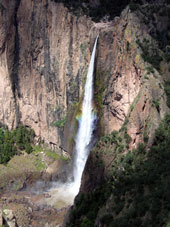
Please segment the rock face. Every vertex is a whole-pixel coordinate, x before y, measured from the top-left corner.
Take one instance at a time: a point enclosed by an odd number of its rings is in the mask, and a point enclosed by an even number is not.
[[[16,219],[12,211],[13,210],[4,209],[3,212],[3,216],[7,226],[12,227],[17,227]]]
[[[151,24],[149,28],[143,23],[140,17],[130,12],[129,8],[126,9],[119,19],[117,16],[112,22],[104,23],[94,23],[88,18],[84,16],[77,17],[71,13],[62,4],[51,1],[40,0],[36,1],[16,0],[12,2],[8,1],[2,0],[0,7],[0,95],[1,110],[0,111],[0,121],[10,128],[14,128],[20,123],[33,128],[36,134],[37,138],[43,140],[54,148],[62,143],[69,140],[69,135],[63,133],[63,123],[69,114],[70,109],[75,110],[71,106],[79,101],[82,94],[84,81],[87,71],[91,48],[96,35],[100,33],[98,46],[98,50],[96,64],[96,82],[99,76],[104,79],[103,86],[104,91],[102,100],[104,127],[104,132],[109,133],[113,130],[119,130],[127,116],[131,119],[128,128],[128,132],[132,138],[132,142],[131,147],[135,147],[137,143],[142,140],[142,134],[148,123],[151,111],[154,122],[152,133],[157,125],[157,119],[162,118],[166,110],[164,91],[158,88],[163,82],[156,70],[149,76],[150,80],[144,79],[147,73],[147,69],[150,65],[143,60],[141,56],[141,49],[137,43],[137,40],[143,41],[142,37],[146,37],[149,41],[151,38],[148,29],[153,30]],[[159,113],[154,107],[149,104],[158,97],[160,97],[160,108]],[[130,110],[136,97],[138,99],[134,108]],[[164,16],[164,27],[166,27],[168,21]],[[96,83],[96,93],[101,93],[98,90]],[[68,123],[66,127],[71,127]],[[65,134],[67,138],[63,140]]]
[[[130,215],[125,218],[126,220],[121,219],[121,211],[122,207],[118,205],[118,201],[122,201],[128,197],[128,190],[123,185],[123,171],[127,177],[124,183],[128,185],[131,179],[125,166],[120,164],[119,159],[126,157],[129,165],[133,168],[130,156],[140,143],[145,143],[138,148],[142,153],[142,148],[148,155],[153,143],[155,129],[159,126],[161,121],[169,110],[165,93],[166,83],[170,81],[169,74],[167,70],[170,65],[169,57],[167,49],[169,45],[170,32],[168,26],[170,18],[166,12],[170,11],[170,6],[152,5],[147,4],[137,9],[133,10],[128,7],[123,11],[120,17],[116,17],[112,22],[104,23],[98,23],[94,25],[91,31],[94,35],[96,31],[100,31],[100,34],[96,64],[95,86],[94,99],[102,117],[104,135],[96,146],[92,151],[87,161],[83,175],[80,191],[70,212],[70,216],[66,221],[66,226],[87,223],[92,226],[132,226],[133,224],[128,222]],[[114,188],[118,178],[123,192],[121,198],[117,188]],[[168,145],[165,149],[158,148],[157,152],[169,151]],[[141,157],[138,168],[140,169],[141,165],[140,161],[144,162],[148,158]],[[137,193],[131,196],[129,201],[133,201]],[[141,225],[136,222],[133,226],[148,226],[146,225]],[[140,187],[140,185],[132,176],[132,180]],[[99,213],[93,214],[100,206]],[[131,190],[135,192],[135,187],[133,184]],[[151,220],[148,214],[145,218]],[[103,220],[99,221],[99,215]],[[128,209],[126,205],[125,214]],[[117,200],[113,199],[118,195]],[[115,168],[118,172],[113,172]],[[143,196],[139,198],[143,201]],[[138,164],[137,158],[134,159]],[[119,221],[112,222],[114,219]],[[132,208],[129,204],[129,210]],[[100,198],[101,203],[97,200]],[[92,204],[91,209],[89,204]]]
[[[97,108],[100,121],[101,133],[107,134],[126,126],[126,132],[131,138],[128,149],[136,148],[139,143],[149,139],[147,146],[152,145],[153,133],[168,110],[164,88],[165,84],[168,80],[170,68],[169,61],[169,45],[170,32],[168,31],[170,19],[168,6],[159,5],[155,8],[147,4],[135,12],[136,3],[132,8],[127,7],[122,13],[120,17],[115,17],[113,21],[107,23],[107,17],[99,23],[94,23],[91,19],[81,15],[79,11],[77,16],[71,12],[60,2],[49,0],[1,0],[0,6],[0,122],[11,128],[17,127],[21,123],[34,129],[37,139],[43,140],[54,148],[59,147],[69,150],[68,142],[74,143],[73,137],[72,120],[76,106],[80,103],[83,93],[83,89],[92,47],[98,33],[99,36],[96,59],[94,98],[94,104]],[[105,178],[105,165],[112,160],[112,153],[109,158],[105,155],[97,157],[92,154],[87,163],[81,188],[82,193],[96,188],[100,183],[100,179]],[[53,166],[46,171],[53,175]],[[162,50],[160,40],[164,40]],[[152,1],[156,4],[164,1]],[[99,1],[94,1],[94,7]],[[101,168],[100,163],[106,164]],[[92,167],[93,171],[88,171]],[[66,124],[64,129],[65,120]]]
[[[127,130],[132,139],[131,148],[135,148],[137,144],[143,140],[144,132],[146,129],[151,141],[153,133],[156,127],[157,128],[160,121],[168,110],[166,103],[166,97],[163,89],[164,85],[163,77],[157,69],[146,61],[142,56],[143,53],[140,44],[148,40],[153,49],[157,50],[158,46],[154,43],[153,38],[150,34],[150,30],[153,25],[147,26],[143,21],[143,16],[141,13],[137,14],[131,12],[129,8],[125,9],[119,18],[115,18],[113,22],[104,24],[100,23],[96,24],[96,26],[100,31],[100,37],[98,49],[97,66],[97,72],[102,75],[104,82],[104,90],[102,103],[103,107],[104,131],[106,133],[110,133],[114,130],[119,130],[128,117],[128,122]],[[158,18],[164,26],[167,27],[167,18]],[[159,102],[159,108],[158,110],[154,104],[156,100]],[[148,70],[153,67],[152,73]],[[159,30],[159,28],[155,28],[155,30]]]
[[[31,1],[21,0],[9,1],[3,0],[0,6],[0,47],[0,101],[1,105],[0,116],[0,121],[10,128],[16,127],[20,123],[32,127],[39,138],[50,144],[57,144],[61,143],[62,135],[63,130],[54,126],[57,121],[62,120],[66,117],[68,109],[73,103],[78,101],[80,96],[87,66],[89,50],[89,33],[91,21],[84,17],[78,18],[74,16],[61,4],[57,4],[51,1]]]
[[[147,26],[141,22],[140,17],[136,16],[127,9],[120,18],[116,17],[113,22],[107,23],[94,23],[89,19],[84,16],[77,17],[71,13],[61,4],[50,1],[36,1],[16,0],[11,3],[10,1],[2,1],[1,5],[0,46],[0,101],[1,105],[0,116],[0,121],[10,128],[16,127],[20,123],[32,127],[35,132],[37,137],[54,146],[61,144],[63,137],[63,130],[60,126],[60,122],[64,121],[73,103],[78,102],[82,93],[84,80],[86,75],[90,53],[96,35],[100,32],[96,65],[96,70],[104,79],[104,84],[103,117],[105,124],[104,129],[105,133],[120,129],[126,117],[130,114],[134,120],[129,124],[128,132],[133,140],[132,147],[142,139],[141,132],[144,130],[148,120],[151,111],[153,114],[153,118],[162,118],[166,110],[164,93],[159,88],[159,84],[163,83],[156,70],[154,73],[159,78],[155,78],[152,73],[150,80],[146,80],[143,75],[147,74],[146,68],[150,66],[141,58],[141,50],[137,42],[138,39],[142,41],[142,37],[146,37],[151,40],[148,30]],[[160,111],[159,113],[148,104],[159,96],[160,98]],[[134,100],[139,94],[137,107],[130,113],[130,106],[133,105]],[[96,81],[98,78],[98,74],[96,74]],[[163,21],[167,21],[165,17]],[[157,125],[154,119],[156,128]]]

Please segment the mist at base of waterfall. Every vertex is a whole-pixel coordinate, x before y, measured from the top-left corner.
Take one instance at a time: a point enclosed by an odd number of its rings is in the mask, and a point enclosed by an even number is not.
[[[95,57],[98,36],[95,41],[88,70],[85,87],[83,103],[82,104],[82,116],[79,121],[79,125],[76,137],[75,138],[75,150],[73,170],[73,180],[65,183],[61,183],[59,182],[53,183],[53,185],[47,192],[48,195],[44,202],[49,205],[57,207],[59,209],[63,207],[66,207],[73,204],[75,196],[78,194],[80,188],[83,171],[91,148],[90,144],[92,143],[93,135],[96,126],[95,121],[97,120],[97,116],[93,108],[93,77]]]
[[[25,195],[31,198],[33,198],[33,203],[38,207],[43,210],[45,208],[49,207],[54,208],[58,210],[66,209],[73,205],[75,196],[77,195],[79,191],[75,183],[71,174],[71,169],[69,175],[67,171],[66,173],[68,178],[67,179],[59,179],[56,181],[49,181],[39,180],[37,181],[33,184],[24,188],[19,192],[17,193],[20,194],[25,193]],[[67,167],[70,168],[70,167],[71,166]]]
[[[40,205],[46,205],[55,207],[56,209],[60,209],[65,208],[69,206],[73,205],[75,196],[78,194],[78,190],[76,190],[77,188],[74,183],[74,182],[65,183],[61,182],[53,182],[50,188],[43,192],[42,192],[45,196],[40,200],[37,203]],[[38,191],[35,192],[38,193]]]

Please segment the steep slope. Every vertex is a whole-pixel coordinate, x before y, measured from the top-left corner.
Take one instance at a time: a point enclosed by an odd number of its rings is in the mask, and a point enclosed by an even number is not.
[[[1,36],[0,42],[1,52],[0,51],[1,64],[0,68],[1,72],[1,98],[0,102],[1,104],[0,121],[10,128],[16,127],[20,122],[34,129],[37,137],[47,143],[58,147],[61,142],[63,135],[63,126],[70,106],[74,103],[78,101],[82,92],[82,88],[87,68],[89,49],[89,32],[92,22],[84,16],[79,18],[69,13],[68,8],[64,8],[62,4],[57,4],[51,1],[29,1],[23,0],[7,1],[1,1],[1,18],[0,22]]]
[[[83,14],[81,10],[77,11],[80,15],[76,16],[74,9],[72,13],[60,3],[53,1],[23,1],[16,0],[11,3],[10,1],[2,1],[1,6],[1,40],[0,44],[1,48],[1,104],[0,121],[10,128],[15,128],[20,122],[34,129],[37,139],[43,140],[54,148],[59,146],[62,143],[69,148],[67,136],[69,138],[68,127],[67,123],[65,134],[63,129],[67,115],[70,119],[71,113],[76,108],[71,106],[79,101],[82,94],[84,79],[86,75],[90,49],[97,34],[100,31],[96,69],[96,96],[98,109],[103,108],[105,127],[105,132],[109,133],[114,129],[119,130],[129,112],[129,107],[133,102],[135,97],[140,93],[140,107],[136,110],[132,111],[131,117],[135,119],[127,131],[131,134],[132,140],[131,146],[135,147],[135,141],[138,143],[142,138],[141,133],[144,129],[148,120],[150,111],[153,111],[153,119],[158,118],[156,110],[148,103],[156,100],[158,95],[165,99],[158,86],[162,82],[162,78],[154,78],[151,71],[150,81],[143,75],[148,73],[149,64],[145,63],[141,56],[142,52],[139,42],[143,43],[145,38],[150,46],[152,45],[156,50],[158,44],[152,40],[150,33],[162,32],[162,29],[166,30],[168,22],[168,16],[163,16],[155,17],[155,23],[150,22],[148,17],[146,23],[150,23],[149,27],[144,22],[143,16],[141,12],[137,16],[126,11],[122,14],[121,18],[115,18],[114,22],[102,23],[95,23],[85,16],[80,16]],[[162,117],[166,111],[165,102],[160,101],[160,116]],[[93,10],[103,7],[101,1],[98,6],[93,6]],[[159,125],[154,121],[153,131]],[[127,3],[121,3],[120,8],[122,9]],[[145,89],[148,85],[154,87],[151,89]],[[104,100],[102,103],[101,98],[104,91]],[[161,21],[155,27],[156,20]],[[143,111],[145,111],[144,117],[140,116]],[[156,69],[153,74],[158,74]],[[149,15],[153,12],[148,11]],[[134,3],[131,8],[134,9]],[[139,108],[143,108],[142,112]],[[118,8],[116,12],[120,11]]]
[[[169,110],[170,104],[170,85],[169,72],[170,64],[169,21],[170,23],[168,1],[148,1],[153,3],[140,6],[133,2],[117,17],[126,4],[121,1],[119,13],[112,13],[115,4],[108,2],[105,13],[101,13],[98,18],[91,18],[97,21],[103,17],[110,5],[111,12],[99,22],[95,23],[88,17],[83,15],[86,10],[90,9],[88,16],[97,15],[98,10],[104,9],[105,5],[102,1],[86,1],[85,6],[79,1],[73,1],[76,6],[70,6],[69,1],[27,0],[2,0],[0,5],[0,121],[11,129],[16,127],[21,123],[34,129],[38,141],[42,140],[55,149],[62,145],[71,152],[74,142],[74,135],[76,130],[75,115],[80,111],[84,82],[87,71],[90,53],[94,40],[99,32],[99,39],[96,58],[94,103],[98,112],[99,120],[96,136],[104,135],[90,155],[84,173],[80,193],[76,199],[75,204],[68,220],[68,226],[117,226],[157,226],[167,225],[169,206],[165,207],[169,195],[164,189],[169,186],[169,178],[165,181],[160,181],[167,177],[169,160],[168,152],[169,148],[169,118],[166,118],[159,130],[159,135],[154,136],[155,130]],[[142,198],[146,195],[150,196],[147,190],[151,190],[163,182],[163,184],[159,192],[153,190],[155,194],[149,201],[154,201],[157,194],[161,198],[157,203],[163,208],[152,213],[147,203],[143,205],[150,212],[136,214],[130,210],[139,208],[131,202],[138,195]],[[156,183],[153,179],[150,184],[146,181],[141,192],[137,192],[140,188],[138,182],[145,169],[149,176],[152,170],[155,175],[149,178],[160,175]],[[165,162],[165,166],[161,166],[158,172],[154,172],[154,168],[149,169],[146,165],[158,166]],[[134,185],[131,180],[140,167],[141,169]],[[132,222],[126,224],[130,213]],[[145,145],[138,148],[138,144],[144,141]],[[156,147],[156,157],[154,156],[153,143]],[[159,215],[158,219],[153,221],[154,215]],[[160,196],[160,191],[162,195],[166,194],[164,199]],[[165,139],[167,144],[162,144]],[[135,152],[129,152],[136,148]],[[125,190],[121,191],[122,186]]]
[[[100,110],[99,114],[101,118],[100,129],[103,129],[105,135],[101,138],[94,149],[92,150],[86,165],[82,181],[81,190],[69,215],[66,226],[164,226],[168,225],[170,209],[168,205],[169,201],[169,193],[167,189],[170,181],[169,176],[169,151],[170,147],[169,134],[169,115],[165,116],[169,111],[169,68],[170,64],[169,57],[169,12],[170,8],[166,5],[154,4],[147,4],[142,6],[129,7],[124,10],[119,18],[115,18],[113,22],[107,25],[99,24],[95,25],[101,29],[98,50],[96,69],[96,91],[95,100],[97,106]],[[155,134],[156,127],[158,129]]]

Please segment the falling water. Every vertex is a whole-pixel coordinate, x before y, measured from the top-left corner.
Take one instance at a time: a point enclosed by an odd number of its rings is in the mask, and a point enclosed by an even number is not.
[[[59,183],[61,182],[54,183],[54,185],[48,192],[51,196],[52,197],[46,199],[47,204],[54,205],[58,208],[64,207],[73,204],[74,199],[77,194],[78,194],[81,182],[81,179],[82,175],[88,156],[90,150],[89,146],[91,141],[94,128],[95,127],[94,122],[97,117],[93,109],[93,104],[92,106],[93,98],[93,77],[94,67],[95,55],[98,37],[97,36],[94,46],[91,58],[87,76],[85,87],[84,98],[82,106],[82,116],[80,120],[79,118],[79,126],[76,138],[75,155],[75,159],[73,173],[74,181],[70,180],[69,179],[67,183]]]
[[[79,127],[76,138],[75,156],[75,160],[73,173],[74,179],[74,189],[76,194],[78,193],[80,186],[82,174],[83,171],[88,157],[89,152],[89,148],[88,145],[90,144],[94,127],[94,120],[96,119],[96,115],[93,110],[93,104],[92,106],[93,98],[93,77],[94,67],[95,55],[98,37],[97,36],[94,46],[91,58],[87,76],[85,87],[84,98],[82,106],[82,117],[79,121]]]

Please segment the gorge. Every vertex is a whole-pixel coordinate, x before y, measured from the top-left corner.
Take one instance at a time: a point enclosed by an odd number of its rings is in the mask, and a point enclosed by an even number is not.
[[[0,146],[0,211],[0,225],[7,221],[2,213],[7,209],[13,212],[15,221],[18,226],[57,226],[80,227],[153,226],[168,227],[170,222],[169,212],[170,156],[169,124],[170,92],[170,2],[166,0],[117,1],[85,0],[81,1],[61,0],[0,0]],[[75,147],[80,150],[77,140],[83,117],[79,118],[83,110],[83,98],[86,92],[86,77],[94,42],[99,33],[94,67],[93,92],[93,108],[85,114],[87,118],[91,110],[96,129],[89,133],[96,134],[92,141],[93,148],[89,148],[90,152],[84,170],[76,168],[82,179],[74,174],[75,178],[80,186],[80,190],[74,201],[74,205],[70,207],[69,196],[65,187],[60,187],[57,182],[66,183],[68,175],[72,181],[73,176]],[[69,204],[60,209],[53,196],[59,187],[63,193]]]

